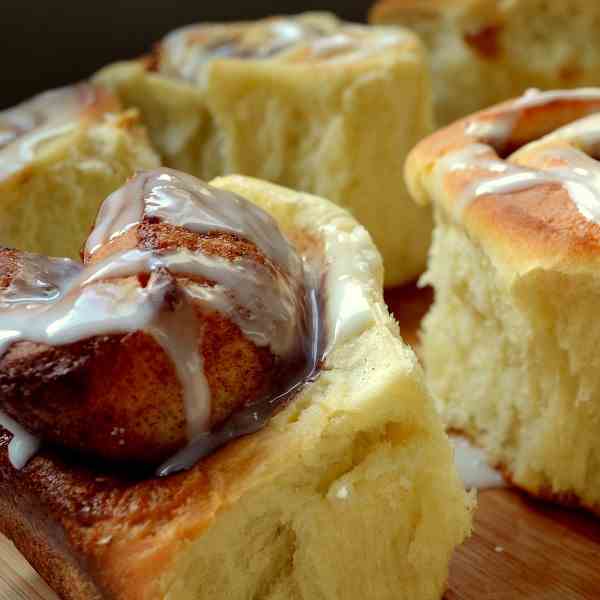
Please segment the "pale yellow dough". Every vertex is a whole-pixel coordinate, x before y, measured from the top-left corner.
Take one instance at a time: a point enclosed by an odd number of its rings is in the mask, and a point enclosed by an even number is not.
[[[600,511],[600,437],[597,430],[600,417],[600,363],[596,352],[598,332],[594,325],[600,294],[600,283],[596,277],[576,272],[566,273],[538,268],[520,272],[500,263],[453,224],[440,224],[435,231],[430,268],[424,280],[436,286],[436,303],[424,321],[423,354],[429,383],[448,426],[466,433],[487,451],[490,462],[501,466],[517,485],[543,497],[584,505],[596,512]]]
[[[402,174],[404,160],[414,144],[431,130],[432,114],[428,71],[424,50],[415,35],[383,28],[355,27],[368,50],[345,56],[317,60],[300,53],[265,59],[212,58],[193,82],[148,69],[144,61],[120,63],[101,70],[96,79],[113,88],[126,105],[139,108],[165,164],[207,179],[229,173],[250,175],[323,196],[350,210],[372,235],[385,261],[385,285],[396,285],[416,277],[424,270],[432,226],[430,209],[416,206],[407,194]],[[318,25],[336,35],[346,26],[327,14],[295,17],[295,21]],[[378,44],[392,34],[399,39]]]

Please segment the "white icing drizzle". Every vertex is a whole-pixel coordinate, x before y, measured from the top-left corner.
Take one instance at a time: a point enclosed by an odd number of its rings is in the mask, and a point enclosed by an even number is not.
[[[330,58],[336,55],[345,55],[354,50],[357,43],[356,37],[354,37],[345,31],[328,36],[321,37],[310,44],[313,55],[320,58]]]
[[[150,280],[149,284],[143,289],[136,280],[112,282],[106,281],[80,288],[73,282],[66,285],[66,290],[57,301],[39,303],[35,301],[25,304],[18,302],[16,306],[10,306],[11,302],[4,302],[0,308],[0,355],[4,354],[13,343],[25,340],[55,346],[73,343],[94,336],[131,332],[143,329],[150,323],[164,302],[165,294],[172,280],[158,272]],[[65,282],[55,282],[56,287],[65,286]]]
[[[184,299],[176,311],[161,311],[157,319],[152,320],[145,329],[161,346],[170,358],[176,369],[180,384],[183,388],[188,442],[192,440],[201,433],[208,430],[211,412],[211,391],[205,374],[202,356],[199,350],[199,330],[196,316],[192,304]]]
[[[159,69],[162,74],[180,78],[198,83],[202,82],[206,67],[212,60],[226,58],[249,59],[267,59],[274,58],[295,61],[299,58],[323,60],[356,60],[372,53],[406,41],[408,34],[399,29],[385,28],[372,28],[348,24],[334,20],[317,21],[300,17],[277,17],[248,23],[193,25],[172,32],[163,40]]]
[[[300,263],[296,260],[289,244],[281,234],[273,236],[273,231],[278,231],[277,225],[272,217],[247,200],[227,191],[210,187],[192,176],[169,169],[162,169],[142,174],[109,197],[102,206],[94,228],[85,245],[86,255],[92,256],[99,247],[138,224],[145,218],[154,218],[199,234],[213,232],[231,233],[252,242],[273,261],[293,276],[300,276]]]
[[[57,258],[43,257],[35,254],[20,252],[18,254],[19,270],[11,279],[9,286],[0,292],[0,309],[20,304],[43,303],[55,302],[64,292],[69,281],[81,272],[82,264],[67,258]]]
[[[343,26],[338,33],[322,37],[310,43],[309,47],[314,57],[321,60],[347,60],[352,61],[362,59],[375,52],[383,50],[406,42],[410,34],[400,29],[393,29],[372,31],[360,26]]]
[[[204,374],[200,349],[201,331],[193,305],[208,311],[217,311],[230,317],[257,346],[268,346],[280,360],[297,360],[305,355],[307,316],[303,265],[272,219],[250,203],[230,193],[211,188],[193,178],[168,169],[161,169],[140,175],[106,200],[87,248],[88,257],[102,244],[144,219],[158,220],[199,232],[229,232],[255,243],[277,266],[255,263],[243,258],[229,260],[183,249],[161,252],[148,249],[132,249],[110,256],[102,262],[84,266],[65,259],[46,259],[23,254],[23,273],[14,277],[9,288],[0,294],[0,357],[13,343],[24,340],[58,346],[99,336],[144,331],[153,336],[172,360],[182,387],[188,423],[188,438],[191,442],[207,431],[211,407],[210,390]],[[149,273],[149,280],[143,288],[137,275]]]
[[[11,109],[0,112],[0,180],[10,176],[32,161],[41,145],[50,140],[67,134],[74,130],[76,124],[75,120],[84,110],[95,102],[96,96],[93,86],[82,84],[43,93]]]
[[[279,17],[250,23],[191,25],[174,31],[167,35],[162,43],[160,71],[164,74],[181,78],[190,81],[200,81],[205,67],[211,60],[222,58],[255,59],[266,59],[291,49],[307,39],[311,39],[320,34],[319,29],[294,18]]]
[[[383,305],[368,300],[370,294],[376,295],[380,282],[373,280],[373,269],[381,260],[364,228],[360,226],[348,227],[347,217],[329,219],[326,224],[315,227],[315,232],[324,244],[323,255],[305,255],[305,270],[309,292],[306,344],[305,352],[308,359],[305,370],[291,384],[278,395],[237,413],[217,432],[199,434],[193,442],[159,468],[157,474],[163,476],[188,468],[198,460],[234,438],[254,432],[261,427],[273,412],[275,407],[297,392],[304,383],[312,379],[318,371],[320,362],[338,345],[357,337],[375,321],[377,310],[384,311]],[[326,333],[322,330],[317,289],[321,287],[321,277],[325,278],[324,290]],[[324,255],[327,264],[321,264]]]
[[[0,425],[12,434],[14,438],[9,442],[8,451],[9,459],[14,468],[18,469],[22,469],[27,463],[38,451],[40,444],[40,440],[29,433],[18,423],[3,411],[0,411]]]
[[[581,89],[569,90],[542,91],[535,89],[529,89],[520,97],[514,100],[510,105],[502,107],[496,111],[488,111],[482,116],[478,116],[466,122],[465,133],[481,142],[490,144],[497,148],[502,147],[510,138],[514,130],[515,125],[523,112],[529,109],[541,107],[556,102],[600,102],[600,89],[596,88],[579,88]]]
[[[444,186],[447,178],[450,174],[461,171],[473,170],[477,168],[489,171],[490,178],[499,173],[506,173],[510,166],[499,159],[491,147],[481,144],[474,143],[445,155],[436,163],[433,180],[435,197],[441,198],[445,196]],[[466,207],[473,199],[470,193],[463,193],[457,200],[453,208],[455,219],[460,220]]]
[[[504,176],[477,184],[470,194],[472,199],[491,194],[509,194],[529,189],[542,184],[559,184],[567,190],[572,201],[580,213],[589,221],[600,224],[600,165],[593,159],[578,150],[565,149],[542,152],[541,156],[547,155],[549,159],[559,159],[563,162],[562,166],[545,166],[543,170],[521,169],[516,168]]]
[[[495,118],[484,120],[476,119],[467,122],[465,129],[465,133],[474,138],[497,147],[501,147],[511,135],[519,113],[515,111],[502,116],[501,118]]]
[[[216,256],[208,256],[183,249],[164,254],[158,254],[150,250],[133,249],[108,258],[104,261],[84,270],[77,285],[84,287],[107,279],[124,278],[166,269],[173,275],[210,282],[215,285],[200,285],[191,281],[185,282],[185,293],[209,310],[219,312],[231,318],[240,328],[247,338],[259,346],[269,346],[275,355],[284,356],[290,352],[297,341],[296,337],[299,333],[290,317],[297,310],[296,285],[284,285],[273,270],[266,266],[242,258],[232,261]]]
[[[597,157],[600,150],[600,113],[595,113],[560,128],[546,136],[544,140],[550,142],[561,140],[565,140],[571,143],[576,147],[581,149],[585,152]]]
[[[466,489],[478,489],[480,490],[492,488],[504,487],[506,484],[501,474],[489,465],[484,451],[474,446],[465,438],[461,436],[451,435],[450,439],[454,448],[454,458],[457,469]]]
[[[335,221],[321,228],[321,233],[325,246],[325,256],[331,257],[327,266],[327,321],[331,331],[328,340],[328,352],[335,345],[357,336],[374,322],[373,302],[369,300],[368,294],[372,287],[372,275],[373,265],[379,260],[366,230],[361,227],[356,227],[349,231],[345,231]]]
[[[542,105],[552,102],[577,99],[600,102],[600,89],[583,89],[570,91],[550,92],[531,91],[497,115],[487,114],[484,118],[471,120],[465,125],[465,133],[476,140],[461,149],[448,153],[436,164],[434,180],[435,192],[438,197],[443,197],[446,178],[450,173],[460,171],[477,171],[476,180],[461,192],[454,205],[453,214],[457,220],[462,219],[465,211],[475,200],[484,196],[513,194],[542,185],[557,185],[566,189],[577,210],[589,221],[600,225],[600,164],[584,152],[597,152],[600,141],[600,115],[594,114],[562,127],[538,141],[539,148],[535,156],[535,165],[524,166],[499,158],[496,149],[507,143],[513,132],[513,126],[521,110],[528,107]]]
[[[532,88],[525,92],[522,96],[514,101],[512,107],[517,110],[521,110],[533,107],[540,107],[558,101],[573,100],[577,100],[585,102],[592,101],[600,101],[600,89],[596,88],[585,88],[547,91],[542,91]]]
[[[458,220],[462,219],[465,211],[473,202],[484,196],[512,194],[541,185],[560,185],[569,192],[569,196],[580,213],[588,220],[600,224],[600,167],[595,160],[575,149],[567,149],[547,151],[548,158],[561,158],[564,163],[560,166],[545,166],[539,169],[524,167],[498,159],[489,158],[490,147],[474,144],[445,156],[436,167],[436,179],[438,187],[438,193],[442,193],[444,182],[449,172],[463,170],[479,170],[477,180],[462,191],[455,203],[453,210],[454,217]]]

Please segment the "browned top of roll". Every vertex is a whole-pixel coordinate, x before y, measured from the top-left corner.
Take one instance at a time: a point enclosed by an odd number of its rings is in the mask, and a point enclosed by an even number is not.
[[[598,263],[600,259],[600,164],[596,159],[600,153],[600,88],[566,91],[542,92],[531,90],[522,97],[486,110],[457,122],[422,141],[409,156],[406,169],[408,184],[415,199],[421,203],[432,203],[440,209],[442,217],[453,221],[464,228],[493,254],[501,255],[519,269],[525,270],[537,266],[572,269]]]
[[[210,23],[191,25],[171,32],[157,45],[153,56],[147,63],[149,68],[167,76],[201,83],[207,65],[216,60],[250,60],[283,62],[289,65],[335,65],[341,62],[358,62],[384,56],[391,52],[413,48],[419,44],[417,37],[405,30],[356,25],[344,22],[327,13],[307,13],[290,17],[277,16],[255,21],[227,23]]]

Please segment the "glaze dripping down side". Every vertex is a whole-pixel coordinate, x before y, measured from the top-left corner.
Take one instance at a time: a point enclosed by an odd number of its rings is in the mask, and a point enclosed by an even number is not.
[[[12,434],[12,438],[8,446],[8,451],[9,459],[14,468],[19,469],[23,468],[38,451],[41,443],[39,439],[32,435],[13,419],[3,411],[0,411],[0,425]]]
[[[454,461],[457,467],[458,472],[466,489],[469,490],[473,489],[480,490],[495,488],[505,487],[506,483],[501,473],[492,467],[489,463],[483,450],[473,445],[467,438],[457,435],[451,435],[450,440],[454,449]]]
[[[308,252],[304,256],[305,337],[304,354],[307,358],[278,391],[234,415],[218,430],[201,434],[190,445],[160,467],[157,475],[168,475],[191,466],[197,461],[230,441],[260,429],[298,393],[318,376],[322,365],[337,346],[357,338],[381,317],[378,312],[387,310],[375,301],[382,283],[373,277],[373,271],[382,259],[375,249],[368,233],[362,226],[347,227],[347,218],[340,216],[328,219],[326,223],[315,225],[314,233],[322,245],[321,250]]]
[[[382,261],[374,247],[367,231],[360,225],[349,229],[345,217],[335,217],[316,227],[314,233],[322,246],[318,251],[313,250],[304,254],[304,315],[305,329],[303,354],[306,358],[274,393],[236,413],[219,429],[201,434],[187,447],[161,466],[156,473],[161,476],[168,475],[189,467],[230,441],[259,430],[280,410],[285,406],[309,383],[316,379],[323,364],[336,347],[358,337],[375,323],[383,307],[374,301],[381,286],[373,277],[373,268]]]
[[[326,334],[322,319],[323,301],[319,287],[315,286],[314,278],[309,277],[304,291],[305,301],[306,336],[303,350],[305,355],[303,360],[293,365],[280,385],[263,398],[237,411],[221,426],[211,431],[203,432],[193,438],[187,446],[156,469],[156,475],[160,477],[167,476],[190,468],[199,461],[230,442],[258,431],[265,427],[271,418],[291,402],[294,397],[308,384],[315,380],[318,375],[325,356]]]
[[[211,405],[211,392],[205,375],[201,349],[202,329],[197,310],[220,313],[237,325],[245,337],[259,347],[268,347],[282,365],[285,380],[265,401],[242,411],[228,425],[227,440],[262,426],[302,382],[313,375],[319,360],[314,340],[320,338],[317,324],[319,314],[316,290],[303,263],[270,216],[242,198],[204,184],[195,178],[166,169],[141,174],[105,201],[86,246],[84,266],[72,261],[19,254],[19,270],[0,293],[0,358],[14,344],[23,340],[57,347],[94,337],[144,331],[155,339],[174,364],[182,388],[188,431],[188,448],[198,447],[198,439],[208,439],[212,449],[223,432],[213,434],[208,427]],[[265,262],[209,255],[184,248],[157,249],[140,247],[117,251],[100,260],[96,258],[97,251],[141,223],[164,223],[200,234],[223,232],[251,242],[266,256]],[[168,473],[182,467],[169,466]]]

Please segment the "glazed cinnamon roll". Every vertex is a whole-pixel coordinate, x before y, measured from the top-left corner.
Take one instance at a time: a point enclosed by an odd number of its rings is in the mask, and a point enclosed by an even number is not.
[[[371,596],[383,599],[441,597],[447,576],[449,555],[470,529],[470,503],[453,466],[451,448],[424,387],[414,355],[403,343],[382,299],[382,261],[366,231],[345,211],[324,200],[244,177],[226,177],[207,185],[184,173],[163,169],[142,173],[105,201],[86,244],[83,263],[14,251],[0,251],[0,385],[3,429],[0,434],[0,527],[64,599],[249,598],[270,590],[281,597],[359,599]]]
[[[600,502],[600,474],[595,464],[600,445],[596,422],[600,415],[600,381],[595,350],[600,338],[593,316],[600,297],[597,270],[600,259],[600,89],[582,89],[571,91],[539,92],[533,89],[522,97],[462,120],[422,142],[409,157],[407,172],[409,186],[417,200],[434,204],[437,221],[429,268],[424,280],[435,286],[436,302],[424,325],[423,350],[427,376],[449,426],[466,433],[487,450],[490,461],[501,466],[514,483],[539,496],[576,503],[598,513]]]
[[[80,84],[44,93],[11,109],[0,112],[0,245],[56,256],[77,257],[84,236],[75,235],[90,229],[99,206],[106,196],[120,186],[136,170],[158,167],[159,159],[151,148],[136,110],[123,110],[116,96],[102,88],[88,84]]]
[[[247,174],[324,196],[348,209],[369,230],[384,258],[388,286],[414,278],[423,270],[432,226],[429,212],[411,202],[405,190],[401,169],[409,149],[431,129],[431,107],[428,74],[422,47],[414,35],[403,31],[347,24],[328,14],[308,14],[292,17],[277,17],[246,23],[193,25],[168,34],[148,59],[114,65],[100,72],[96,79],[115,90],[125,104],[139,108],[165,164],[207,179],[225,173]]]
[[[395,25],[409,28],[418,34],[429,49],[436,117],[439,125],[445,125],[476,111],[521,94],[530,86],[544,89],[571,88],[600,84],[600,45],[597,34],[597,24],[600,17],[600,5],[586,0],[513,0],[506,2],[491,0],[379,0],[371,13],[371,22],[380,25]]]

